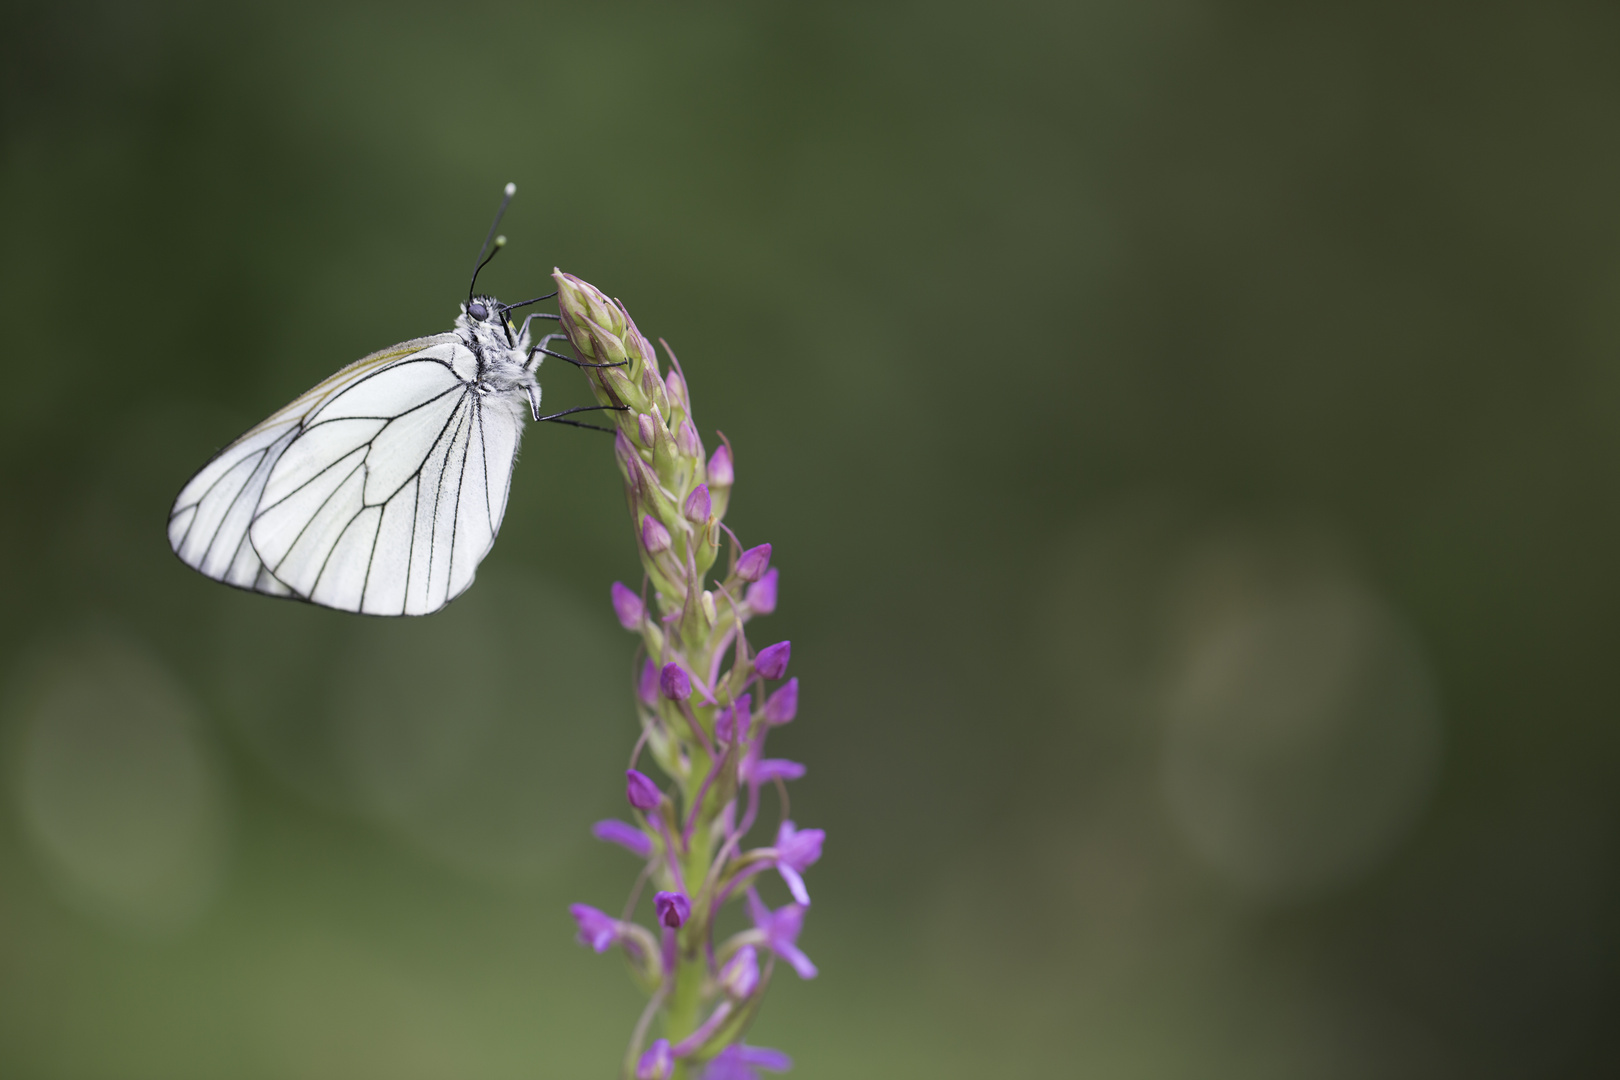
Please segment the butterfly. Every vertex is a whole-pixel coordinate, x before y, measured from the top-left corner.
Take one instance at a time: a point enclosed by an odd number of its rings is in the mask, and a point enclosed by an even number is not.
[[[437,611],[468,588],[500,529],[525,418],[593,427],[560,418],[602,406],[586,406],[543,417],[537,370],[545,355],[591,367],[547,348],[555,333],[531,342],[530,322],[558,315],[530,314],[518,328],[508,313],[556,294],[506,306],[475,290],[478,274],[506,241],[494,233],[516,189],[510,183],[476,262],[467,298],[450,331],[400,343],[348,365],[254,427],[217,454],[181,489],[168,519],[168,539],[179,559],[208,577],[244,589],[371,615],[423,615]]]

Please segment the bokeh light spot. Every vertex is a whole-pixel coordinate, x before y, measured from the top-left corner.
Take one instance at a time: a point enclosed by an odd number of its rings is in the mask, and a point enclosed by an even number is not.
[[[220,886],[228,848],[226,784],[204,738],[195,704],[162,663],[129,640],[99,631],[25,662],[7,711],[11,738],[10,788],[26,832],[68,899],[80,907],[133,930],[162,932],[180,929],[202,913]]]

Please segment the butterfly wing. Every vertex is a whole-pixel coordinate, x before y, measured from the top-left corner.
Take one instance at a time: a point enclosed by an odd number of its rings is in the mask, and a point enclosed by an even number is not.
[[[182,492],[170,517],[170,542],[183,561],[217,580],[275,595],[289,595],[339,609],[380,615],[425,614],[437,610],[468,586],[499,529],[523,420],[510,402],[480,394],[471,381],[477,362],[453,334],[398,345],[353,364],[253,429],[211,461]]]

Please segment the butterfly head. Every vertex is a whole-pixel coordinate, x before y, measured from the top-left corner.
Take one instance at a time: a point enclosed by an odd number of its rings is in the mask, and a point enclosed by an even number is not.
[[[462,327],[471,328],[484,323],[499,328],[505,309],[494,297],[478,294],[462,305],[461,317],[457,321]]]
[[[519,334],[510,322],[506,307],[493,297],[486,295],[477,295],[464,304],[455,324],[457,332],[470,348],[480,355],[502,354],[525,347],[526,335]]]

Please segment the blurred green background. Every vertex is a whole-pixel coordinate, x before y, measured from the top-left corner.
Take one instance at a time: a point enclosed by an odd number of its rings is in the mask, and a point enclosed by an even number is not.
[[[633,726],[627,680],[633,643],[610,618],[607,584],[638,574],[608,441],[586,432],[530,429],[500,541],[470,595],[430,620],[370,621],[230,591],[179,565],[162,528],[174,492],[218,446],[353,357],[448,326],[502,183],[520,184],[487,284],[508,300],[541,292],[555,263],[623,298],[643,329],[681,353],[708,443],[724,429],[739,459],[731,522],[746,541],[775,543],[783,603],[759,635],[792,637],[804,708],[772,747],[809,765],[794,816],[829,832],[803,944],[823,976],[777,982],[752,1040],[790,1051],[807,1077],[1538,1077],[1611,1075],[1620,921],[1620,688],[1620,11],[1610,5],[1138,2],[966,4],[322,4],[7,3],[1,17],[0,297],[6,389],[0,408],[0,1074],[33,1079],[609,1077],[640,1005],[619,964],[574,945],[566,903],[619,904],[634,867],[585,828],[616,809]],[[546,365],[547,403],[587,402],[577,371]]]

